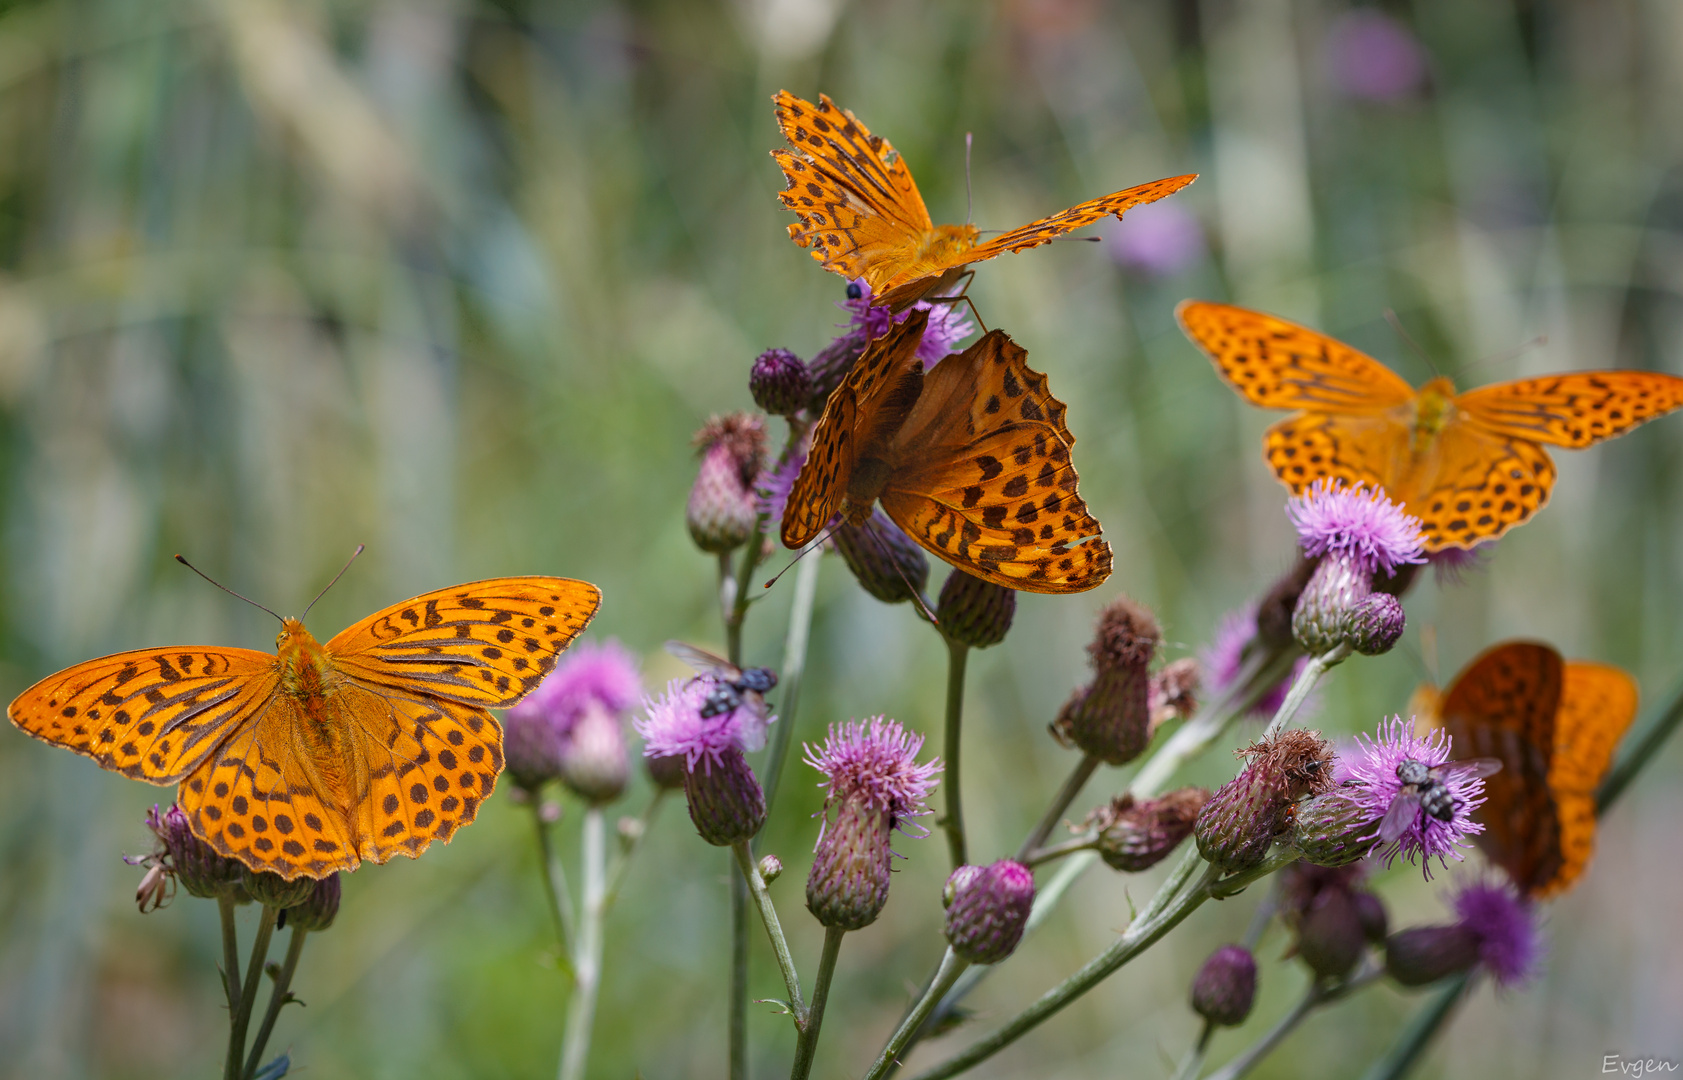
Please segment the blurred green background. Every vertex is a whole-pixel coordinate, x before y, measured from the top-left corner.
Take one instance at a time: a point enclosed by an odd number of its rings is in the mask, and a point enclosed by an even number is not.
[[[270,648],[274,624],[173,564],[174,552],[276,610],[299,611],[359,541],[370,550],[311,616],[319,635],[421,590],[500,573],[560,573],[599,582],[607,598],[590,638],[617,637],[643,656],[651,689],[682,670],[658,648],[670,636],[720,648],[711,560],[692,548],[682,522],[694,430],[710,412],[748,406],[747,364],[773,344],[810,356],[833,335],[843,285],[785,239],[771,92],[829,93],[897,145],[938,221],[963,220],[965,132],[974,132],[975,221],[1004,229],[1116,188],[1191,170],[1202,180],[1088,245],[1057,245],[986,264],[970,292],[990,325],[1008,329],[1070,407],[1084,492],[1117,551],[1114,578],[1092,595],[1024,598],[1008,642],[972,659],[965,784],[975,858],[1011,851],[1073,762],[1044,729],[1084,668],[1092,612],[1122,592],[1155,606],[1178,657],[1290,562],[1292,538],[1257,443],[1269,417],[1241,405],[1173,326],[1172,305],[1187,295],[1236,300],[1308,322],[1378,355],[1417,384],[1439,370],[1467,385],[1572,367],[1683,368],[1683,7],[1672,0],[1420,0],[1365,7],[1326,0],[754,0],[545,3],[534,0],[42,0],[0,4],[0,692],[8,697],[56,668],[123,647],[198,642]],[[35,1078],[212,1076],[225,1038],[214,907],[187,897],[142,918],[120,855],[148,850],[143,808],[169,796],[9,731],[0,732],[0,1075]],[[307,1077],[531,1077],[553,1072],[567,991],[552,966],[528,814],[503,792],[453,844],[350,877],[339,923],[310,947],[275,1039]],[[1371,727],[1425,677],[1447,678],[1488,642],[1522,633],[1634,671],[1652,702],[1683,678],[1683,420],[1672,417],[1588,453],[1561,454],[1554,502],[1455,588],[1423,581],[1400,648],[1334,672],[1318,720],[1333,733]],[[1421,1074],[1496,1079],[1600,1074],[1604,1054],[1683,1060],[1683,787],[1673,746],[1609,818],[1588,878],[1547,912],[1547,974],[1523,993],[1478,994]],[[726,863],[671,804],[656,824],[612,916],[592,1076],[722,1076]],[[1208,949],[1242,935],[1259,896],[1206,906],[1162,946],[977,1072],[977,1076],[1164,1077],[1197,1031],[1184,988]],[[832,556],[825,562],[798,739],[818,738],[824,723],[881,712],[938,732],[945,652],[908,610],[867,599]],[[859,1074],[936,958],[945,850],[938,839],[909,840],[885,918],[846,941],[816,1076]],[[918,1050],[925,1065],[1006,1017],[1102,948],[1156,883],[1098,872],[973,1000],[979,1024]],[[1381,987],[1309,1021],[1257,1076],[1351,1077],[1388,1042],[1418,999]],[[774,892],[809,980],[821,936],[800,905],[819,800],[810,768],[792,763],[781,809],[761,844],[789,866]],[[1305,984],[1277,931],[1263,941],[1263,1001],[1243,1030],[1216,1037],[1218,1061],[1266,1030]],[[1441,919],[1440,891],[1406,868],[1381,880],[1396,923]],[[747,658],[778,663],[788,584],[749,616]],[[761,1005],[751,1025],[760,1076],[787,1068],[790,1026]],[[755,996],[782,993],[756,923]],[[1425,347],[1416,357],[1382,319],[1388,307]],[[1192,770],[1206,784],[1232,774],[1219,752]],[[1115,773],[1098,776],[1077,812],[1121,786]]]

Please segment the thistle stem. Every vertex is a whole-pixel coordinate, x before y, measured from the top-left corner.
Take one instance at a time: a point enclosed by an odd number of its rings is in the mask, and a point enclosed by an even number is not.
[[[944,785],[945,814],[940,823],[947,837],[952,864],[955,869],[967,862],[966,842],[961,795],[960,746],[966,663],[969,646],[964,643],[948,640],[949,658],[943,752],[946,768]]]
[[[774,905],[770,898],[765,882],[756,865],[748,841],[741,841],[732,846],[741,875],[759,910],[789,994],[788,1004],[798,1031],[804,1030],[807,1024],[808,1012],[803,1002],[799,978]]]
[[[1018,849],[1016,861],[1031,866],[1030,856],[1044,856],[1045,852],[1041,850],[1047,838],[1062,819],[1068,808],[1097,769],[1100,759],[1087,753],[1080,760],[1062,786],[1033,830]]]
[[[1085,833],[1062,843],[1034,849],[1026,853],[1020,852],[1015,860],[1030,868],[1038,867],[1062,857],[1093,848],[1098,839],[1095,833]]]
[[[544,885],[547,904],[554,922],[560,951],[558,957],[559,966],[570,979],[576,976],[573,953],[575,937],[574,916],[564,866],[555,850],[552,832],[553,823],[545,819],[543,801],[537,792],[532,792],[530,798],[540,857],[540,875]]]
[[[817,1043],[827,1002],[828,995],[845,930],[834,927],[827,927],[815,985],[806,1023],[800,1030],[797,1039],[794,1064],[790,1075],[792,1080],[807,1080],[815,1059]]]
[[[1461,973],[1448,979],[1436,996],[1419,1010],[1386,1054],[1364,1074],[1363,1080],[1401,1080],[1409,1074],[1430,1044],[1439,1029],[1453,1013],[1464,997],[1470,983],[1470,973]]]
[[[1214,1022],[1205,1020],[1198,1038],[1177,1069],[1172,1080],[1197,1080],[1202,1068],[1207,1049],[1215,1030]]]
[[[780,687],[779,720],[772,735],[770,750],[765,761],[763,788],[769,816],[773,806],[783,773],[789,747],[793,739],[796,713],[807,654],[821,560],[817,551],[797,566],[794,592],[786,635],[782,668],[779,674]]]
[[[223,971],[224,989],[230,1013],[230,1021],[239,1008],[241,985],[235,917],[235,903],[230,896],[224,894],[217,897],[221,923],[223,954]]]
[[[1294,681],[1280,707],[1263,733],[1263,738],[1269,738],[1277,734],[1291,721],[1323,674],[1351,655],[1352,649],[1346,641],[1341,643],[1324,653],[1311,657]]]
[[[949,946],[931,983],[913,1009],[904,1019],[882,1051],[865,1080],[880,1080],[900,1065],[900,1057],[910,1045],[933,1011],[970,963],[959,958]]]
[[[594,1015],[599,990],[603,947],[603,925],[607,898],[605,824],[602,808],[593,805],[586,809],[582,829],[583,877],[581,899],[582,912],[574,959],[574,991],[568,1005],[558,1080],[582,1080],[587,1063]]]
[[[225,1067],[225,1080],[242,1080],[242,1069],[244,1062],[246,1038],[256,996],[266,959],[270,942],[279,912],[274,908],[262,905],[258,925],[238,1005],[232,1016],[228,1051]]]
[[[730,880],[731,975],[729,1010],[729,1080],[749,1080],[749,1066],[747,1046],[747,1021],[749,957],[747,902],[747,885],[740,875],[732,874]]]
[[[1205,1080],[1240,1080],[1265,1059],[1315,1009],[1340,999],[1379,980],[1384,969],[1369,965],[1341,982],[1313,981],[1297,1004],[1255,1043]]]
[[[275,983],[261,1024],[246,1062],[244,1076],[246,1080],[251,1080],[256,1076],[265,1048],[282,1009],[289,997],[289,988],[301,956],[308,932],[294,925],[289,941],[287,952]]]

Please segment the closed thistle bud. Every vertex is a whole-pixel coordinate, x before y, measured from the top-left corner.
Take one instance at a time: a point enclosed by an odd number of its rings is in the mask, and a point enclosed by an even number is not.
[[[253,871],[247,868],[242,882],[247,893],[253,900],[267,907],[279,910],[289,909],[305,902],[310,898],[316,885],[316,879],[300,876],[289,881],[277,873],[268,871]]]
[[[915,593],[921,594],[928,581],[929,563],[922,549],[879,509],[873,509],[871,516],[862,525],[842,524],[833,531],[832,539],[847,565],[866,592],[884,603],[897,603],[912,600]]]
[[[1294,612],[1292,627],[1295,640],[1310,655],[1324,654],[1347,640],[1347,625],[1355,609],[1371,596],[1371,575],[1351,559],[1329,555],[1321,560],[1300,597]]]
[[[1019,943],[1033,906],[1035,887],[1032,872],[1020,863],[1006,858],[985,867],[966,865],[955,870],[949,878],[942,897],[946,908],[945,935],[955,954],[971,963],[992,964],[1006,959]]]
[[[1200,852],[1206,860],[1226,871],[1245,870],[1262,862],[1276,839],[1291,828],[1293,804],[1305,796],[1323,792],[1332,784],[1331,747],[1314,732],[1290,729],[1238,752],[1249,760],[1242,772],[1217,791],[1203,807],[1194,828]]]
[[[1351,891],[1343,888],[1323,889],[1299,921],[1297,947],[1299,956],[1320,976],[1330,978],[1341,977],[1350,971],[1361,957],[1366,940],[1360,914]]]
[[[690,816],[702,838],[715,846],[728,846],[753,838],[763,826],[767,815],[763,791],[756,777],[739,750],[727,750],[714,761],[701,761],[698,768],[686,771],[684,784]]]
[[[744,412],[711,419],[694,438],[702,460],[686,509],[686,522],[693,541],[703,552],[724,553],[736,549],[753,534],[759,512],[753,484],[763,462],[766,437],[763,419]]]
[[[1237,1026],[1247,1018],[1254,1002],[1257,982],[1257,965],[1249,950],[1237,945],[1227,945],[1216,950],[1202,965],[1193,981],[1191,995],[1191,1008],[1210,1023],[1222,1026]]]
[[[1383,942],[1388,933],[1388,913],[1381,898],[1372,892],[1360,891],[1354,894],[1354,900],[1365,938],[1370,942],[1377,944]]]
[[[923,802],[941,768],[939,762],[916,763],[923,737],[905,731],[898,723],[881,717],[830,727],[823,747],[806,746],[806,762],[824,774],[827,791],[823,821],[806,887],[807,908],[826,927],[854,931],[875,922],[887,901],[893,852],[890,847],[892,832],[913,817],[929,813]]]
[[[936,607],[936,616],[943,634],[951,641],[975,648],[988,648],[1003,641],[1011,626],[1016,608],[1016,591],[979,578],[955,568],[945,579]]]
[[[336,871],[328,877],[315,881],[311,894],[306,900],[287,910],[287,919],[296,931],[320,932],[328,929],[336,918],[341,898],[341,887],[340,874]]]
[[[829,396],[842,382],[862,354],[869,340],[866,330],[856,327],[845,332],[813,357],[807,366],[811,389],[811,396],[806,407],[815,416],[821,412]]]
[[[505,766],[508,774],[520,788],[530,793],[538,791],[542,786],[560,775],[560,741],[554,725],[548,717],[536,709],[524,709],[524,701],[506,714],[503,721]]]
[[[774,855],[768,854],[761,859],[758,866],[759,871],[765,884],[769,885],[780,877],[784,868],[782,862]]]
[[[754,362],[750,374],[749,387],[755,403],[768,414],[790,417],[806,408],[812,396],[812,380],[805,363],[795,354],[787,349],[774,348],[764,351]]]
[[[1403,986],[1424,986],[1451,975],[1469,971],[1479,960],[1479,938],[1474,932],[1460,925],[1444,925],[1409,928],[1391,935],[1386,939],[1386,973]]]
[[[1400,638],[1405,627],[1405,613],[1401,602],[1392,594],[1375,591],[1353,610],[1350,616],[1347,636],[1353,650],[1364,655],[1379,655],[1389,651]]]
[[[562,740],[559,758],[560,778],[565,786],[591,803],[598,805],[614,801],[623,793],[629,778],[629,761],[625,737],[620,718],[600,701],[590,699],[583,703],[568,733]]]
[[[185,813],[176,804],[160,810],[155,804],[144,819],[158,841],[151,855],[126,859],[129,863],[149,868],[136,899],[143,912],[161,907],[168,898],[170,878],[175,881],[191,895],[203,898],[230,896],[240,903],[250,902],[243,889],[245,869],[237,860],[221,855],[193,833]]]
[[[1378,842],[1372,814],[1366,806],[1351,797],[1341,788],[1306,800],[1297,807],[1291,840],[1308,862],[1322,867],[1338,867],[1354,863],[1366,856]]]
[[[1077,748],[1109,764],[1118,765],[1134,759],[1145,749],[1150,737],[1150,665],[1162,634],[1150,610],[1123,597],[1101,611],[1095,637],[1088,650],[1096,673],[1092,683],[1069,700],[1056,723]]]
[[[1099,833],[1094,847],[1107,865],[1119,871],[1140,872],[1158,863],[1175,849],[1192,831],[1199,812],[1210,797],[1210,791],[1188,786],[1155,799],[1137,802],[1131,794],[1123,794],[1090,814],[1082,829]]]

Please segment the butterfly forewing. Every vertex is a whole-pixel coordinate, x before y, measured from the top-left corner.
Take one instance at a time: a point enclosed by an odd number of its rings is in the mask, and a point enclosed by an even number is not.
[[[1541,896],[1564,890],[1580,876],[1593,851],[1596,822],[1595,790],[1607,772],[1619,741],[1634,719],[1638,703],[1638,686],[1626,672],[1609,665],[1575,661],[1566,664],[1560,705],[1556,721],[1554,754],[1548,781],[1559,807],[1562,865],[1558,873],[1538,890]]]
[[[343,631],[326,643],[326,650],[345,673],[363,681],[479,706],[506,707],[537,686],[553,667],[560,652],[585,628],[600,604],[600,590],[587,582],[551,577],[505,577],[470,583],[421,595],[376,613]]]
[[[276,656],[250,650],[193,647],[137,650],[88,661],[48,677],[21,693],[7,710],[14,724],[33,736],[88,756],[106,769],[159,784],[178,782],[272,696],[278,677]]]
[[[1683,378],[1657,372],[1613,370],[1570,373],[1500,383],[1459,394],[1455,404],[1475,422],[1495,434],[1576,449],[1591,446],[1683,406]]]
[[[1018,252],[1048,243],[1060,236],[1111,217],[1121,218],[1128,209],[1166,197],[1184,188],[1197,178],[1195,173],[1150,182],[1086,201],[1070,208],[1007,232],[975,246],[962,261],[972,263],[987,260],[1008,252]]]

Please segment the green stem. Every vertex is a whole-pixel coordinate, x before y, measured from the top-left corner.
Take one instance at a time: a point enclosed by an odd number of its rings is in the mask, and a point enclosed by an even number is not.
[[[1037,867],[1065,856],[1092,849],[1099,838],[1094,833],[1085,833],[1062,843],[1034,849],[1028,853],[1019,852],[1016,861],[1030,868]]]
[[[1462,973],[1448,979],[1433,999],[1418,1011],[1384,1057],[1364,1074],[1363,1080],[1399,1080],[1408,1075],[1430,1044],[1439,1029],[1453,1013],[1464,996],[1470,982],[1470,973]]]
[[[1325,653],[1311,657],[1293,683],[1277,712],[1263,733],[1263,738],[1269,738],[1277,734],[1291,721],[1324,673],[1351,655],[1352,649],[1346,641],[1341,643]]]
[[[746,881],[739,874],[730,874],[731,976],[729,1010],[729,1080],[749,1080],[749,1066],[747,1044],[749,949]]]
[[[961,799],[960,764],[960,747],[966,664],[969,645],[949,640],[949,659],[943,753],[946,767],[943,786],[945,799],[945,815],[940,824],[946,834],[953,868],[963,865],[967,862],[966,842]]]
[[[1205,1080],[1240,1080],[1265,1059],[1313,1011],[1378,981],[1383,977],[1383,968],[1369,965],[1341,982],[1331,983],[1316,981],[1310,985],[1297,1005],[1255,1043]]]
[[[1206,1020],[1194,1045],[1188,1052],[1173,1076],[1173,1080],[1196,1080],[1200,1074],[1207,1050],[1215,1030],[1215,1023]]]
[[[803,559],[797,569],[786,637],[782,668],[779,674],[780,687],[779,720],[773,731],[770,750],[765,761],[763,787],[769,816],[776,798],[794,731],[796,713],[807,654],[821,559],[819,552],[813,552],[809,558]]]
[[[575,936],[574,917],[564,867],[554,847],[551,822],[545,819],[543,802],[539,792],[530,792],[530,804],[535,825],[540,859],[540,873],[544,886],[546,899],[555,927],[559,946],[558,963],[564,973],[570,978],[576,975],[573,956]]]
[[[828,995],[845,930],[828,926],[806,1024],[800,1030],[797,1040],[794,1062],[790,1076],[792,1080],[807,1080],[815,1058],[818,1039],[827,1002]]]
[[[1623,740],[1623,751],[1600,785],[1596,793],[1598,814],[1603,812],[1615,802],[1645,766],[1657,756],[1661,747],[1683,720],[1683,685],[1678,685],[1666,704],[1641,724],[1633,735]]]
[[[755,529],[744,546],[740,569],[732,576],[729,553],[720,554],[721,600],[727,638],[727,657],[733,665],[740,667],[742,663],[742,630],[748,608],[752,600],[749,587],[762,550],[767,516],[762,514],[757,517]]]
[[[593,805],[586,809],[582,829],[583,878],[581,898],[582,916],[579,926],[574,963],[574,991],[568,1005],[562,1056],[557,1080],[582,1080],[585,1072],[600,981],[603,946],[603,926],[607,895],[606,874],[606,843],[604,813],[600,807]]]
[[[731,845],[743,878],[758,908],[775,953],[789,995],[788,1004],[798,1031],[806,1028],[808,1013],[803,1001],[799,978],[774,905],[770,897],[764,880],[755,863],[749,843],[744,841]]]
[[[288,1000],[289,988],[301,956],[308,931],[293,926],[286,955],[272,991],[265,1013],[245,1065],[245,1080],[252,1080],[256,1075],[266,1046],[282,1008]]]
[[[228,1052],[225,1067],[225,1080],[242,1080],[242,1067],[244,1063],[246,1037],[257,991],[266,959],[271,938],[279,912],[273,908],[263,904],[237,1010],[232,1014]]]
[[[904,1019],[880,1054],[865,1080],[881,1080],[901,1064],[900,1059],[933,1011],[970,963],[959,958],[949,946],[931,983],[913,1009]]]
[[[218,904],[221,922],[223,953],[223,971],[224,989],[229,1009],[230,1019],[239,1009],[241,988],[234,901],[228,894],[218,895]]]
[[[1033,830],[1018,849],[1015,861],[1032,866],[1031,857],[1036,857],[1034,861],[1044,861],[1042,848],[1047,838],[1062,819],[1068,808],[1091,777],[1100,763],[1099,759],[1089,754],[1082,757],[1055,797]]]

